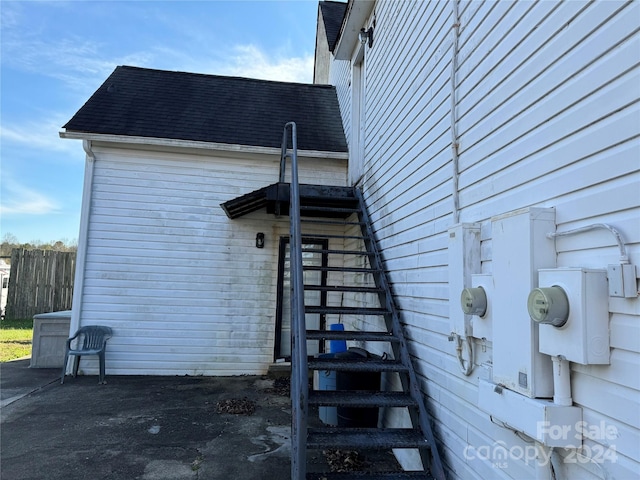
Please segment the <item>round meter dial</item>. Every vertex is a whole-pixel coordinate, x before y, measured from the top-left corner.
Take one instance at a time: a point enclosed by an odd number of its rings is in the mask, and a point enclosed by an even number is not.
[[[485,315],[487,308],[487,298],[485,290],[481,287],[475,288],[464,288],[461,294],[461,305],[462,309],[465,314],[483,316]]]
[[[556,327],[562,327],[566,322],[569,315],[569,304],[567,296],[565,292],[561,287],[553,286],[554,287],[537,288],[531,291],[529,295],[527,305],[529,313],[533,321],[543,324],[550,324]]]

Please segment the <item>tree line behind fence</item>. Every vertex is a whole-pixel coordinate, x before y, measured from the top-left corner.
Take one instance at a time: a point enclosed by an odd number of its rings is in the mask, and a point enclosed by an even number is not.
[[[47,250],[35,250],[13,249],[11,256],[11,267],[5,318],[10,319],[32,318],[35,314],[67,310],[71,309],[76,258],[76,253]]]

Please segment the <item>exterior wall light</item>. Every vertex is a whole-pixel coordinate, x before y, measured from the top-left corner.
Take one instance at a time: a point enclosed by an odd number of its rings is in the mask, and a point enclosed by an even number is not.
[[[359,33],[359,39],[362,45],[367,44],[368,44],[369,48],[371,48],[373,44],[373,35],[374,29],[372,25],[369,29],[365,30],[365,28],[362,28]]]
[[[264,233],[260,232],[256,234],[256,248],[264,248],[265,242],[265,237]]]

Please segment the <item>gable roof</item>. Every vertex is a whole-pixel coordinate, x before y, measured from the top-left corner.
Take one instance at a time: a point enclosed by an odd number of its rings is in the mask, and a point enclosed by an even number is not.
[[[159,138],[238,145],[280,148],[284,125],[292,120],[297,123],[298,149],[331,152],[348,152],[335,89],[331,86],[267,81],[262,80],[149,69],[119,65],[107,79],[64,127],[66,132]]]
[[[336,60],[350,60],[353,53],[354,47],[359,43],[359,35],[362,28],[366,26],[365,24],[370,18],[377,0],[348,0],[344,16],[337,39],[332,52]],[[375,26],[375,17],[373,23]]]
[[[327,38],[327,42],[329,46],[329,50],[333,52],[338,38],[346,9],[347,3],[343,2],[327,1],[320,1],[319,4],[322,15],[324,25]]]

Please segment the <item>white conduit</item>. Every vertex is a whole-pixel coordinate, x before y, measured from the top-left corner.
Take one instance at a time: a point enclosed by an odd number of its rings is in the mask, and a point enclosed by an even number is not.
[[[563,406],[573,406],[570,379],[570,364],[568,360],[561,356],[552,356],[553,366],[553,376],[554,392],[553,399],[555,404]]]
[[[470,337],[462,337],[458,335],[455,335],[456,345],[456,354],[461,372],[466,376],[469,376],[472,372],[474,368],[474,356],[473,339]],[[465,361],[465,346],[467,353],[467,358]]]
[[[629,264],[629,259],[627,253],[625,244],[620,233],[614,228],[607,224],[602,223],[598,223],[563,232],[556,232],[548,233],[547,237],[551,239],[558,237],[567,236],[576,234],[596,229],[605,229],[609,231],[614,235],[620,251],[620,262],[624,264]]]
[[[452,176],[453,202],[453,224],[459,223],[459,202],[458,181],[459,173],[458,150],[457,113],[456,107],[457,105],[456,91],[457,87],[456,82],[456,76],[458,64],[457,60],[459,31],[458,0],[452,0],[453,12],[453,22],[452,29],[453,35],[450,82],[451,84],[451,93],[450,97],[451,101],[450,111],[451,129],[452,162],[453,172]]]
[[[457,120],[457,104],[456,91],[457,87],[456,78],[458,64],[457,60],[459,33],[459,24],[458,0],[452,0],[452,21],[453,19],[452,32],[453,36],[452,43],[452,49],[450,83],[451,87],[450,100],[451,143],[452,149],[452,189],[453,211],[453,224],[459,223],[459,189],[458,185],[459,175],[459,166]],[[455,334],[456,348],[456,354],[460,369],[465,376],[469,376],[472,372],[474,368],[474,346],[472,337],[462,337]],[[465,349],[467,358],[465,360]]]
[[[561,356],[552,356],[553,368],[553,385],[554,391],[553,400],[554,404],[562,406],[573,406],[570,378],[570,362],[565,358]],[[538,442],[534,442],[537,452],[535,466],[535,476],[536,480],[552,480],[556,479],[556,473],[561,471],[553,468],[558,466],[558,462],[551,459],[554,454],[553,448],[548,447]]]

